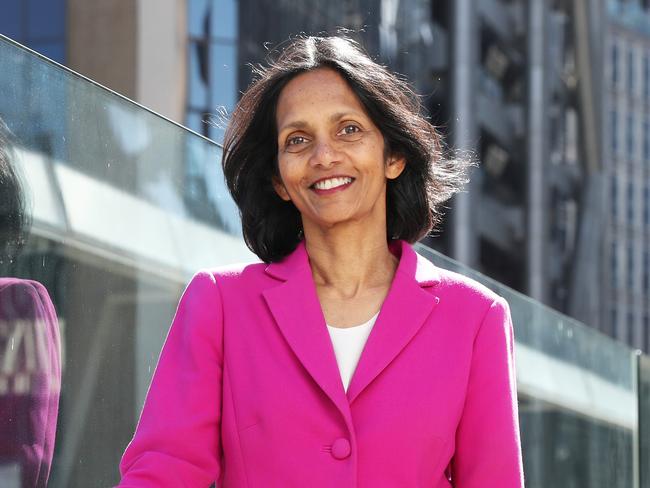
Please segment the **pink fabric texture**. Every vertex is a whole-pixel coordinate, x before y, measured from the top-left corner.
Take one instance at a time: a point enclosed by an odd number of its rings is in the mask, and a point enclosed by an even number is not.
[[[524,486],[518,417],[512,321],[507,301],[472,279],[438,268],[417,253],[407,241],[390,241],[390,250],[400,259],[397,271],[346,394],[316,292],[304,241],[281,262],[232,265],[196,273],[184,292],[165,343],[135,433],[120,462],[121,487],[208,487],[215,480],[217,487],[232,488],[419,488],[519,488]]]
[[[61,381],[61,353],[60,334],[56,312],[45,287],[39,282],[24,279],[0,277],[0,467],[17,465],[20,473],[20,486],[24,488],[43,488],[47,486],[54,450]]]

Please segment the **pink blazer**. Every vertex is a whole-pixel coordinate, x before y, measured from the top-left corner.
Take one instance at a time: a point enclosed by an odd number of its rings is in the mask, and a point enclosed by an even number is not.
[[[403,240],[392,241],[389,248],[400,260],[394,279],[365,347],[346,395],[315,288],[304,241],[280,263],[236,265],[201,271],[194,276],[184,292],[158,362],[137,429],[120,462],[121,487],[209,487],[214,480],[218,488],[519,488],[524,486],[519,432],[512,323],[507,302],[489,289],[461,275],[435,267]]]

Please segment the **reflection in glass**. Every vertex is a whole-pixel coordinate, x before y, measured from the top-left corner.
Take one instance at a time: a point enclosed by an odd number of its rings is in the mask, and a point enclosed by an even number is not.
[[[634,440],[638,427],[637,385],[633,365],[633,353],[622,344],[615,342],[588,327],[504,286],[499,283],[440,254],[421,246],[416,249],[439,266],[461,272],[483,283],[507,299],[511,307],[516,342],[516,356],[519,409],[526,488],[566,487],[585,488],[627,488],[632,486],[635,472]]]
[[[34,316],[50,307],[37,305],[43,291],[31,282],[40,283],[47,290],[57,314],[61,347],[61,385],[56,434],[48,486],[54,488],[113,486],[118,480],[117,464],[132,434],[168,327],[185,282],[195,270],[211,265],[251,260],[252,255],[242,241],[238,212],[226,189],[219,163],[221,150],[216,144],[23,49],[0,35],[0,111],[14,135],[15,169],[25,177],[24,194],[33,223],[20,253],[0,264],[0,276],[18,278],[32,289]],[[23,344],[56,343],[48,328],[52,320],[33,320],[43,326]],[[22,476],[17,462],[3,462],[0,486],[11,476]],[[3,328],[0,352],[12,347],[7,326]],[[7,194],[0,191],[0,204],[8,203]],[[12,337],[26,329],[12,326]]]
[[[23,488],[46,487],[53,456],[61,381],[61,352],[58,322],[54,307],[45,287],[37,281],[0,275],[0,485],[6,488]],[[0,119],[0,266],[11,265],[16,259],[25,242],[29,221],[21,182],[12,161],[7,128]]]

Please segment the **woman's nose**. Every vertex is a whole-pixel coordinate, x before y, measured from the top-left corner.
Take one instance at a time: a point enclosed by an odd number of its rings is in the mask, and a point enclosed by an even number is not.
[[[323,165],[328,166],[337,161],[339,157],[338,153],[336,149],[333,145],[331,141],[322,140],[316,143],[312,154],[309,162],[313,165]]]

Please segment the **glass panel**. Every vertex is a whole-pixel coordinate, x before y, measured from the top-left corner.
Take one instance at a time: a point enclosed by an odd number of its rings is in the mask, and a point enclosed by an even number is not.
[[[440,266],[474,278],[507,299],[511,307],[516,339],[516,361],[523,454],[527,488],[542,488],[550,486],[570,486],[590,488],[632,487],[636,465],[636,438],[638,431],[638,413],[635,356],[627,347],[582,324],[547,307],[424,246],[416,245],[418,252]]]
[[[639,429],[639,437],[640,443],[639,448],[640,468],[640,488],[650,488],[650,416],[646,415],[650,412],[650,357],[639,355],[639,410],[647,414],[641,417]],[[646,332],[650,325],[646,316]],[[647,343],[645,347],[650,347]]]
[[[201,112],[190,111],[187,115],[186,122],[186,126],[190,129],[199,134],[202,134],[204,130],[203,127],[203,116]]]
[[[0,414],[0,486],[35,486],[35,477],[49,478],[49,487],[114,486],[118,481],[118,462],[133,432],[157,358],[181,293],[190,276],[200,268],[227,263],[257,260],[242,242],[238,212],[226,190],[219,162],[221,150],[216,144],[91,83],[2,37],[0,41],[0,118],[4,121],[0,130],[0,172],[11,171],[12,178],[0,178]]]

